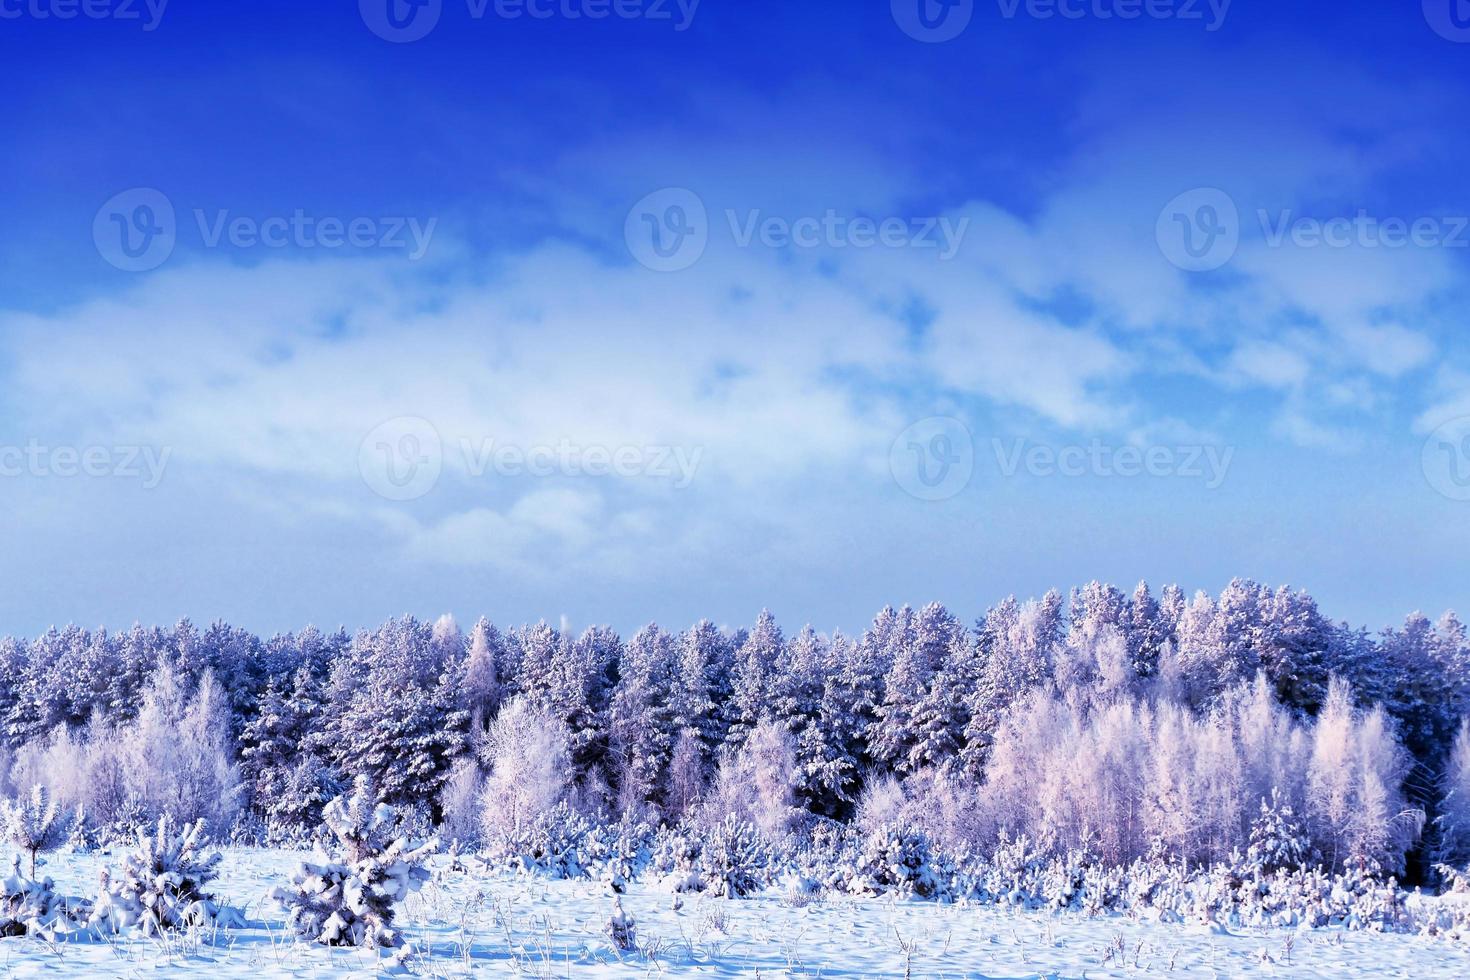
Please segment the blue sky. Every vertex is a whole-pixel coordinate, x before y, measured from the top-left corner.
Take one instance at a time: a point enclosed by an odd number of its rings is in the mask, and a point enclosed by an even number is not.
[[[1464,115],[1470,68],[1470,13],[1435,0],[1385,5],[1005,0],[925,8],[933,33],[918,25],[918,0],[848,3],[453,0],[395,11],[416,41],[387,28],[387,1],[241,4],[102,2],[69,19],[66,0],[0,0],[0,60],[12,85],[0,111],[0,486],[0,631],[222,617],[259,630],[374,623],[398,612],[681,626],[700,616],[746,624],[766,605],[786,624],[857,629],[883,604],[941,599],[968,618],[1003,596],[1103,579],[1217,589],[1236,574],[1311,589],[1330,613],[1377,629],[1414,609],[1470,611],[1470,362],[1463,337],[1470,268]]]

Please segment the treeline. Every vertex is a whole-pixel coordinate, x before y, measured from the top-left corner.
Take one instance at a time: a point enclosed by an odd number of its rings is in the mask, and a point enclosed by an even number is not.
[[[482,619],[465,633],[448,617],[432,624],[407,617],[352,635],[315,629],[263,639],[223,623],[111,633],[66,626],[31,640],[0,640],[1,779],[12,794],[41,782],[98,826],[158,816],[206,817],[219,833],[270,840],[297,838],[319,824],[323,804],[364,774],[390,801],[467,833],[495,828],[509,797],[540,810],[561,804],[591,819],[674,822],[740,808],[770,833],[796,833],[819,822],[907,818],[950,843],[985,850],[1003,834],[1025,833],[1048,849],[1085,849],[1110,862],[1161,852],[1195,862],[1222,860],[1271,826],[1300,863],[1369,862],[1414,874],[1422,857],[1470,861],[1470,739],[1460,728],[1470,709],[1470,640],[1453,613],[1434,623],[1418,614],[1377,636],[1325,618],[1307,593],[1236,580],[1215,596],[1097,584],[1024,602],[1008,597],[968,627],[942,605],[882,610],[862,636],[784,631],[767,612],[748,629],[724,630],[705,620],[679,633],[651,624],[626,639],[601,626],[573,635],[543,623],[503,630]],[[494,733],[497,717],[510,706],[525,717],[511,728],[547,739],[536,752]],[[551,748],[566,752],[563,771],[549,774],[534,759]]]

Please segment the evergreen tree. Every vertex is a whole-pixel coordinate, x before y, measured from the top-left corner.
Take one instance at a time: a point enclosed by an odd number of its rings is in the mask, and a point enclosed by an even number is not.
[[[666,777],[677,732],[672,697],[677,651],[673,638],[654,623],[639,631],[626,646],[610,708],[610,733],[611,753],[616,769],[619,802],[624,813],[637,812],[646,804],[660,804],[667,782]]]
[[[958,754],[963,723],[962,691],[952,681],[967,654],[967,636],[961,623],[939,603],[930,603],[915,616],[912,630],[886,677],[884,700],[878,712],[880,718],[872,748],[876,760],[901,775],[909,774],[926,765],[945,765]]]
[[[784,635],[769,610],[762,609],[755,625],[736,655],[732,692],[728,741],[733,746],[739,746],[748,734],[768,711],[776,676],[786,658]]]

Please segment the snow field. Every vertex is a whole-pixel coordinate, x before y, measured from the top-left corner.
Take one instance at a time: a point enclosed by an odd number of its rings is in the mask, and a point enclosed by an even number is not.
[[[1223,929],[1202,924],[1169,924],[1140,919],[844,896],[792,900],[774,888],[740,901],[695,894],[674,895],[642,881],[632,884],[620,903],[636,925],[636,949],[620,954],[604,931],[614,906],[612,893],[600,883],[449,870],[447,858],[433,859],[434,879],[404,903],[398,925],[417,954],[408,969],[429,977],[654,977],[874,978],[1193,977],[1451,978],[1470,976],[1470,948],[1450,941],[1364,931]],[[391,962],[366,949],[333,949],[297,942],[269,893],[290,878],[303,853],[283,850],[227,849],[215,890],[219,898],[245,911],[246,928],[187,932],[162,940],[128,937],[81,944],[53,944],[30,938],[0,939],[0,975],[7,977],[369,977],[392,971]],[[118,854],[51,854],[43,869],[65,895],[94,892],[99,870]]]

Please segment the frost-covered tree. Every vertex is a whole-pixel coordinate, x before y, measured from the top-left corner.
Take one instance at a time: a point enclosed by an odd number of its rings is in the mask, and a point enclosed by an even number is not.
[[[184,689],[180,675],[165,664],[156,671],[145,694],[143,706],[135,722],[123,731],[122,762],[127,787],[140,798],[150,817],[167,814],[179,820],[205,819],[213,828],[229,828],[241,810],[242,780],[232,757],[228,709],[212,674],[205,670],[194,693]]]
[[[467,713],[470,731],[481,732],[498,707],[501,699],[501,689],[499,661],[503,660],[503,641],[497,629],[483,616],[472,629],[468,653],[461,669],[458,687],[460,708]]]
[[[436,847],[436,841],[415,842],[400,833],[401,817],[393,807],[381,801],[369,777],[359,776],[351,796],[334,798],[324,809],[323,818],[330,837],[325,850],[319,850],[312,861],[302,863],[290,886],[275,889],[273,898],[289,911],[291,925],[300,939],[332,946],[363,946],[375,948],[397,948],[403,943],[395,924],[396,907],[430,877],[425,863]]]
[[[70,825],[57,800],[44,786],[36,784],[29,795],[5,804],[0,814],[6,839],[29,856],[31,878],[36,879],[38,855],[55,849],[66,841]]]
[[[677,736],[674,745],[670,764],[669,783],[665,809],[670,821],[679,821],[691,812],[704,795],[709,776],[700,737],[694,728],[683,728]]]
[[[792,737],[778,721],[768,718],[758,723],[740,746],[727,748],[714,779],[714,784],[704,805],[705,823],[712,825],[731,816],[755,826],[766,839],[782,839],[794,830],[802,812],[796,801],[797,765]]]
[[[548,709],[535,703],[528,693],[511,699],[502,709],[490,727],[481,754],[487,771],[480,796],[481,831],[487,842],[516,841],[538,815],[551,809],[566,797],[571,785],[572,774],[568,732],[564,723]]]
[[[1439,813],[1435,820],[1437,836],[1435,855],[1437,861],[1458,868],[1470,867],[1470,718],[1462,721],[1448,757],[1447,765],[1439,781],[1440,800]]]
[[[1395,739],[1388,719],[1380,707],[1361,713],[1353,708],[1352,693],[1345,683],[1334,679],[1317,722],[1308,774],[1308,810],[1318,849],[1331,868],[1340,867],[1350,858],[1389,870],[1400,870],[1405,852],[1422,829],[1423,813],[1409,806],[1401,791],[1409,765],[1408,755]]]

